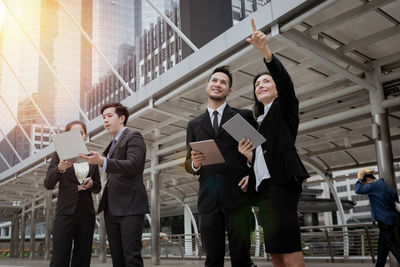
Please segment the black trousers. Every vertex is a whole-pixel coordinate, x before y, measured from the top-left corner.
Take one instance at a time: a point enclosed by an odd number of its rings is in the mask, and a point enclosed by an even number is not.
[[[107,208],[104,214],[107,234],[112,258],[113,266],[116,267],[124,267],[143,266],[143,260],[141,255],[142,243],[142,235],[144,220],[144,215],[116,216],[112,215]]]
[[[389,250],[400,264],[400,246],[395,237],[395,231],[396,225],[390,225],[380,222],[378,222],[379,232],[378,249],[378,253],[377,262],[375,266],[376,267],[384,267],[389,253]]]
[[[82,205],[78,205],[74,215],[56,215],[55,217],[53,229],[53,244],[52,255],[50,263],[50,267],[86,267],[90,266],[93,236],[95,221],[95,215],[87,211],[89,210]],[[71,259],[71,255],[72,241],[73,245],[72,260]]]
[[[200,223],[201,237],[206,256],[205,266],[210,267],[220,267],[224,266],[225,246],[225,230],[227,231],[231,263],[232,267],[251,267],[251,261],[249,252],[250,246],[250,236],[249,215],[253,216],[248,205],[244,205],[227,212],[222,211],[219,209],[209,212],[200,214]]]

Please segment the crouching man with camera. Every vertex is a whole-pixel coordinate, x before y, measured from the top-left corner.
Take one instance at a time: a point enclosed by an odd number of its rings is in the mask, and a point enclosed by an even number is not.
[[[376,267],[384,267],[389,251],[391,252],[398,262],[400,262],[400,246],[395,236],[395,232],[399,223],[398,216],[395,206],[395,202],[398,202],[398,198],[397,194],[393,188],[381,179],[376,178],[371,170],[367,169],[363,169],[358,172],[358,180],[355,185],[355,193],[360,194],[367,194],[369,198],[372,222],[378,222],[379,231],[378,252]]]

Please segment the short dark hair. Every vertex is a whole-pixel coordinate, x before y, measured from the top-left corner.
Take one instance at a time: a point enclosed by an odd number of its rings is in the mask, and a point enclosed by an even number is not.
[[[120,103],[116,102],[114,103],[110,103],[106,104],[101,107],[101,114],[103,114],[104,110],[108,108],[114,107],[115,108],[115,112],[120,118],[123,114],[125,116],[124,125],[125,126],[126,126],[129,115],[129,113],[127,107],[124,106]]]
[[[224,66],[217,67],[212,73],[210,77],[214,74],[218,72],[220,72],[226,74],[229,78],[229,88],[233,87],[232,86],[233,81],[232,74],[229,69],[229,66],[227,65],[222,65]]]
[[[71,127],[76,124],[77,124],[81,125],[83,130],[84,130],[85,134],[87,134],[87,129],[85,123],[81,122],[83,121],[76,120],[74,121],[72,121],[68,123],[65,127],[65,131],[68,132],[66,131],[70,131]]]
[[[256,86],[255,86],[257,79],[263,75],[267,75],[271,76],[271,74],[269,72],[265,71],[264,72],[258,73],[253,79],[253,96],[254,100],[253,111],[255,118],[259,117],[260,115],[264,114],[264,104],[258,101],[257,97],[255,92]]]
[[[369,179],[376,180],[376,177],[371,173],[366,173],[361,181],[364,182],[368,181],[366,180]]]

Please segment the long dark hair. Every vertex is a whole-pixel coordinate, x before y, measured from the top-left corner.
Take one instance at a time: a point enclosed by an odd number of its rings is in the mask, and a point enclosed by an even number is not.
[[[261,115],[264,114],[264,104],[258,101],[257,97],[255,92],[256,86],[255,86],[257,79],[263,75],[267,75],[271,76],[271,74],[269,72],[265,71],[260,73],[259,73],[254,77],[253,82],[253,96],[254,100],[253,111],[254,117],[257,118]]]
[[[83,121],[76,120],[74,121],[72,121],[68,123],[65,127],[65,130],[66,132],[70,130],[73,125],[78,124],[82,126],[82,130],[83,129],[85,134],[87,134],[87,129],[85,123],[81,122]]]

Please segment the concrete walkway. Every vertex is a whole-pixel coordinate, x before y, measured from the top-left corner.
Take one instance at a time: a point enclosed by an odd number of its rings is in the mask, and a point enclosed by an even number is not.
[[[44,267],[49,266],[49,261],[41,260],[17,259],[0,259],[0,267],[12,267],[16,266],[23,267]],[[313,262],[306,262],[307,267],[364,267],[375,266],[371,263],[348,263],[350,262],[342,263]],[[204,261],[186,260],[185,261],[179,260],[161,260],[161,264],[156,267],[170,267],[174,266],[191,267],[204,267]],[[112,267],[111,259],[109,258],[107,259],[107,263],[98,263],[98,258],[93,258],[91,266],[96,267]],[[271,262],[260,261],[256,261],[257,267],[268,267],[273,266]],[[149,259],[145,259],[145,266],[149,267],[153,266]],[[231,267],[230,261],[226,261],[225,267]],[[385,267],[389,267],[388,262]]]

